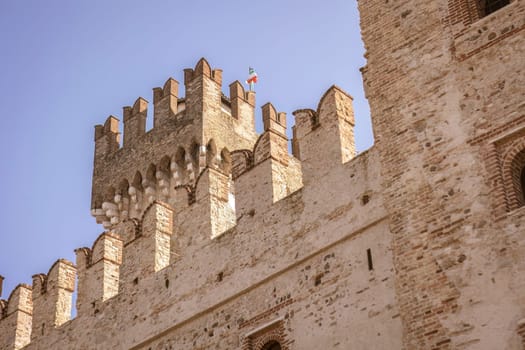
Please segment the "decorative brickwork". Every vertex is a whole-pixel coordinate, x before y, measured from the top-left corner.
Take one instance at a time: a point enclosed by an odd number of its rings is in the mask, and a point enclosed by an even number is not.
[[[448,0],[448,11],[447,24],[453,27],[459,23],[466,27],[484,17],[496,11],[509,4],[510,0]]]
[[[273,343],[278,343],[280,345],[280,349],[285,350],[290,350],[289,344],[292,344],[287,338],[283,320],[278,320],[267,324],[253,332],[248,335],[246,335],[242,342],[242,350],[265,350],[270,348],[267,346]]]
[[[507,205],[509,210],[513,210],[524,205],[524,195],[522,185],[522,173],[525,166],[525,135],[521,135],[521,137],[510,142],[502,156],[502,173],[505,190],[507,197]]]
[[[510,212],[524,205],[523,189],[522,184],[522,171],[525,166],[525,121],[519,118],[519,123],[510,123],[503,128],[492,132],[487,135],[481,135],[470,142],[472,145],[481,145],[481,153],[484,159],[485,166],[488,174],[487,183],[492,188],[491,195],[491,199],[494,217],[500,219]]]

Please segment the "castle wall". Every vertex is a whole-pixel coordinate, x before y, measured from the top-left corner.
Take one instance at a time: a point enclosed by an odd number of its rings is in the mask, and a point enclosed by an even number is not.
[[[121,148],[118,120],[112,116],[96,128],[92,215],[107,229],[90,248],[77,249],[77,266],[59,259],[47,274],[34,275],[33,286],[19,286],[7,301],[0,301],[0,349],[118,349],[163,350],[183,348],[260,350],[268,341],[279,341],[283,349],[521,349],[525,340],[525,260],[525,184],[524,41],[525,5],[518,0],[481,19],[471,0],[443,0],[426,2],[370,0],[359,4],[368,65],[362,68],[366,93],[370,102],[376,144],[366,152],[355,154],[353,98],[334,85],[322,96],[316,109],[295,110],[293,156],[287,153],[286,116],[269,103],[262,106],[264,132],[258,136],[253,129],[254,92],[246,92],[238,81],[230,84],[230,98],[221,95],[222,72],[201,59],[194,68],[185,70],[186,98],[178,97],[178,83],[171,79],[154,91],[155,128],[145,132],[146,101],[140,97],[132,107],[124,107],[124,143]],[[70,320],[71,297],[78,268],[77,317]]]
[[[331,87],[321,99],[317,110],[302,110],[295,113],[299,130],[293,141],[301,159],[287,153],[286,117],[270,104],[263,105],[264,132],[256,139],[249,133],[229,141],[239,143],[219,154],[220,147],[226,146],[220,127],[213,119],[200,121],[214,141],[196,150],[186,165],[186,155],[168,161],[164,158],[143,170],[145,176],[127,184],[127,191],[117,189],[98,207],[110,220],[111,232],[101,233],[92,248],[77,248],[78,282],[77,316],[71,320],[66,318],[74,265],[61,261],[48,275],[60,282],[46,285],[46,275],[36,275],[32,293],[35,303],[31,341],[24,349],[52,349],[83,348],[164,349],[177,348],[258,349],[269,340],[278,340],[285,349],[312,349],[324,346],[375,349],[401,345],[401,322],[394,291],[395,278],[388,221],[380,188],[380,156],[375,148],[356,156],[354,147],[352,98],[337,87]],[[167,132],[170,118],[157,113],[161,127],[138,137],[136,132],[122,148],[106,147],[119,138],[114,116],[96,130],[97,152],[95,161],[94,194],[109,183],[118,183],[124,171],[133,172],[173,146],[160,133]],[[194,114],[228,113],[216,88],[221,74],[207,69],[202,59],[195,69],[186,71],[185,81],[193,90],[210,90],[186,99],[184,110],[173,112],[176,93],[156,90],[156,102],[175,119],[176,131],[170,131],[192,143],[198,126],[180,123]],[[241,118],[240,111],[251,111],[254,97],[234,83],[231,87],[233,98],[231,118]],[[141,100],[128,113],[127,120],[145,111]],[[128,209],[128,217],[115,221],[113,211],[122,214]],[[182,177],[187,179],[187,184],[173,184]],[[142,207],[133,209],[130,204],[140,202]],[[240,132],[248,124],[228,132]],[[4,318],[0,326],[11,326]],[[175,83],[169,80],[167,86],[173,88]]]
[[[137,281],[128,280],[117,295],[97,305],[97,312],[79,313],[76,318],[29,345],[26,349],[67,348],[73,344],[76,348],[95,349],[99,348],[154,349],[187,348],[247,348],[275,326],[282,342],[295,349],[312,349],[327,345],[345,348],[352,345],[365,349],[383,348],[401,342],[399,313],[395,304],[393,269],[388,224],[382,206],[382,196],[376,189],[379,182],[377,153],[373,149],[344,164],[334,164],[333,171],[317,183],[299,190],[275,203],[267,202],[264,209],[240,218],[234,228],[214,239],[207,238],[197,241],[188,237],[199,232],[179,231],[180,257],[170,265],[158,271],[141,274]],[[143,230],[155,231],[159,224],[144,221]],[[368,270],[367,249],[371,250],[374,269]],[[336,196],[344,187],[348,197]],[[365,192],[370,197],[366,203],[361,200]],[[199,199],[190,208],[198,208]],[[241,176],[253,176],[249,171]],[[127,261],[124,252],[123,265]],[[130,249],[131,243],[123,248]]]

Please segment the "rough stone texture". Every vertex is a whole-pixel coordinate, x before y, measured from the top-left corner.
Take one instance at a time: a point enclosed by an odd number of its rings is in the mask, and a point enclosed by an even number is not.
[[[32,293],[32,300],[33,312],[31,338],[32,343],[40,337],[47,336],[51,330],[65,323],[71,319],[72,295],[74,289],[76,277],[76,267],[70,262],[59,258],[52,266],[47,274],[38,274],[33,276]]]
[[[31,287],[23,284],[20,284],[12,291],[7,301],[0,300],[0,309],[2,317],[0,323],[0,349],[4,349],[9,350],[22,348],[30,342],[32,322],[32,311],[33,309],[31,293]]]
[[[62,283],[52,283],[44,294],[40,293],[43,277],[35,276],[32,341],[26,348],[87,349],[113,348],[144,349],[193,348],[253,349],[278,340],[284,349],[322,347],[347,348],[351,343],[367,349],[401,347],[401,320],[395,301],[394,278],[388,220],[381,196],[378,153],[373,149],[355,157],[351,98],[334,86],[322,98],[315,123],[294,141],[309,159],[299,160],[288,153],[285,133],[286,117],[270,104],[263,106],[264,133],[257,138],[253,128],[253,93],[237,93],[237,104],[245,104],[235,119],[226,108],[227,99],[217,94],[212,75],[196,76],[208,66],[200,61],[195,70],[187,71],[187,83],[208,85],[209,94],[186,97],[184,113],[214,113],[231,119],[228,132],[211,117],[203,132],[207,137],[196,147],[185,133],[199,128],[205,117],[189,114],[183,117],[196,122],[190,128],[174,129],[172,139],[188,140],[189,162],[182,165],[163,159],[159,155],[176,154],[180,143],[166,142],[166,131],[155,129],[120,148],[102,148],[106,154],[100,154],[100,140],[117,137],[113,116],[97,130],[94,188],[94,197],[121,181],[123,174],[135,174],[137,168],[146,170],[141,182],[132,182],[135,191],[114,191],[101,203],[94,199],[97,220],[109,223],[110,232],[103,233],[90,248],[77,248],[78,280],[77,317],[71,320],[49,318],[59,313],[62,317],[71,291]],[[58,275],[64,280],[72,271],[64,269],[71,266],[62,261]],[[148,170],[154,153],[161,159]],[[231,123],[245,124],[253,129],[234,128]],[[368,267],[367,250],[371,252],[373,268]],[[188,182],[180,184],[170,182],[184,177]],[[139,207],[123,214],[134,202]],[[316,164],[331,167],[320,172]],[[229,141],[227,152],[218,152]],[[303,179],[311,179],[309,186],[303,186]],[[107,179],[112,172],[116,179]],[[235,82],[231,87],[241,90]],[[230,138],[230,133],[242,133]]]
[[[76,261],[78,272],[78,281],[76,307],[78,311],[84,313],[97,312],[97,303],[102,302],[116,295],[118,292],[120,265],[122,261],[122,241],[118,235],[110,233],[102,233],[94,243],[92,248],[80,248],[75,251],[77,257]]]
[[[170,78],[163,87],[154,89],[155,127],[146,133],[143,128],[147,103],[143,98],[124,110],[124,144],[121,148],[116,117],[96,127],[92,215],[109,230],[98,237],[92,248],[77,248],[78,290],[76,318],[69,318],[76,268],[60,259],[46,275],[35,275],[33,286],[18,286],[7,301],[0,301],[0,349],[227,349],[260,350],[275,341],[284,349],[524,349],[525,339],[525,255],[523,170],[525,166],[524,42],[525,4],[517,0],[483,19],[476,0],[396,1],[372,0],[359,2],[362,30],[368,62],[362,73],[371,108],[376,144],[369,150],[356,155],[353,130],[355,123],[351,97],[334,85],[320,99],[317,108],[296,110],[292,156],[288,152],[285,115],[270,104],[263,105],[263,135],[254,132],[255,93],[245,91],[239,82],[230,83],[230,98],[221,94],[222,72],[200,59],[195,68],[185,70],[186,97],[178,97],[178,83]]]
[[[394,264],[396,271],[396,294],[403,324],[403,342],[406,349],[521,349],[520,338],[516,331],[518,322],[524,316],[525,254],[525,238],[523,230],[523,207],[504,204],[513,202],[507,176],[509,142],[518,145],[524,140],[520,131],[524,126],[525,47],[524,42],[525,7],[523,1],[515,1],[484,18],[470,16],[468,10],[475,0],[427,1],[423,2],[371,0],[359,2],[362,30],[368,62],[363,71],[366,93],[370,103],[377,149],[381,159],[382,187],[393,239]]]

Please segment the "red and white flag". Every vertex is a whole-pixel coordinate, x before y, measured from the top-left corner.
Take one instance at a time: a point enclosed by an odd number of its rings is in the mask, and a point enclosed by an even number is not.
[[[249,84],[250,90],[250,91],[254,91],[254,86],[256,82],[257,84],[258,77],[257,73],[255,71],[252,67],[249,67],[249,76],[245,83]]]

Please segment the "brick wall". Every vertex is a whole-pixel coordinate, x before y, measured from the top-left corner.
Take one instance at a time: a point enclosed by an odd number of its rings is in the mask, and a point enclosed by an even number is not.
[[[514,127],[523,127],[523,89],[517,88],[523,85],[523,37],[519,34],[523,25],[523,3],[515,2],[484,18],[474,16],[471,1],[375,1],[359,2],[362,30],[368,62],[363,71],[366,92],[370,102],[374,131],[381,160],[385,205],[390,217],[396,272],[396,293],[402,319],[404,346],[408,349],[435,349],[480,347],[485,348],[515,348],[518,341],[514,328],[523,307],[523,301],[508,284],[523,286],[524,281],[519,272],[523,269],[523,261],[517,257],[524,252],[523,233],[515,228],[522,220],[517,213],[503,224],[496,220],[495,211],[506,213],[505,203],[509,176],[504,174],[505,165],[498,158],[506,152],[503,145],[492,146],[487,140],[473,145],[470,140],[508,127],[510,123],[520,120]],[[491,323],[496,328],[505,325],[496,332],[488,332]],[[488,293],[487,283],[498,290]],[[515,138],[522,140],[522,136],[516,133]]]

